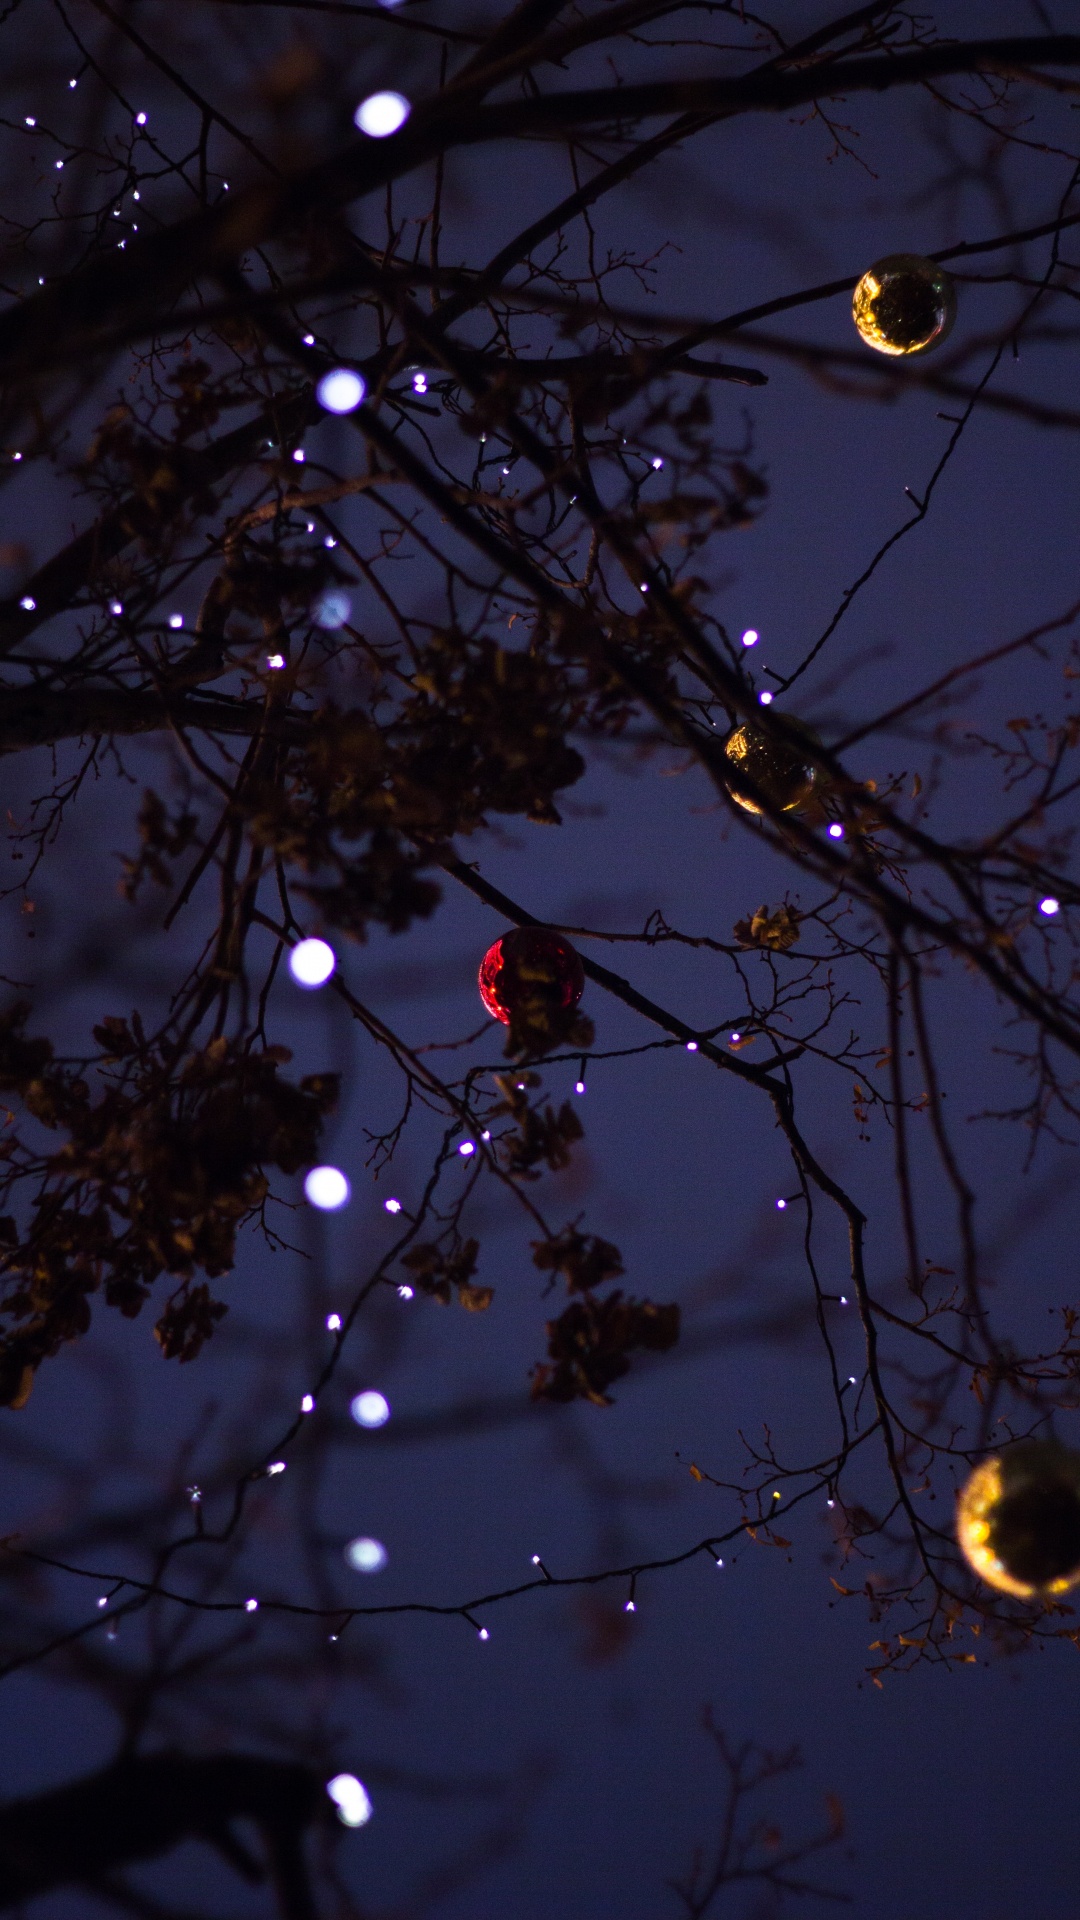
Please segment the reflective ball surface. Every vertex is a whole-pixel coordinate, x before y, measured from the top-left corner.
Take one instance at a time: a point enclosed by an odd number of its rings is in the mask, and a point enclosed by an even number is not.
[[[797,750],[783,743],[772,740],[747,723],[742,723],[730,734],[725,743],[725,752],[775,807],[786,812],[795,811],[807,801],[817,785],[817,772]],[[762,808],[748,796],[731,789],[732,797],[738,805],[751,814],[760,815]]]
[[[978,1576],[996,1589],[1020,1598],[1060,1596],[1080,1581],[1080,1456],[1054,1442],[1023,1442],[981,1462],[959,1493],[956,1534],[966,1560]]]
[[[915,254],[894,254],[877,261],[860,279],[853,295],[853,315],[858,332],[866,344],[878,352],[895,357],[925,353],[943,341],[953,325],[956,312],[955,288],[951,276],[932,260]]]
[[[479,972],[479,993],[490,1016],[509,1026],[512,1015],[528,1003],[543,1002],[554,1011],[570,1012],[581,999],[586,978],[580,957],[568,939],[550,929],[539,927],[518,927],[502,935],[487,951]]]

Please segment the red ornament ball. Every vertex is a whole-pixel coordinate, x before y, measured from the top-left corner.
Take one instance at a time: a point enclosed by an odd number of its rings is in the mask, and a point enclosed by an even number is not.
[[[543,1000],[556,1010],[568,1012],[580,1002],[586,980],[581,958],[569,941],[551,929],[535,926],[513,928],[494,942],[485,955],[478,976],[479,992],[489,1015],[508,1026],[514,1012],[530,1001]]]

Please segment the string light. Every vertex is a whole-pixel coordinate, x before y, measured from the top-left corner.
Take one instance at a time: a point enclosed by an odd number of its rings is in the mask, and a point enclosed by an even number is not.
[[[178,630],[182,628],[184,624],[184,616],[182,612],[174,612],[168,616],[168,624],[171,629]]]
[[[699,1049],[698,1042],[691,1040],[686,1043],[686,1051],[693,1053],[697,1052]]]
[[[244,1601],[244,1610],[248,1613],[253,1613],[258,1610],[259,1604],[257,1598],[251,1597]]]
[[[357,1828],[366,1824],[372,1816],[373,1807],[369,1794],[361,1782],[353,1774],[343,1773],[335,1776],[326,1783],[326,1792],[335,1805],[338,1820],[348,1828]],[[336,1640],[338,1635],[331,1635],[331,1640]]]
[[[843,825],[837,822],[832,822],[827,829],[830,838],[837,840],[843,838],[844,833],[844,829]]]
[[[488,1641],[490,1638],[489,1630],[485,1627],[479,1629],[478,1637],[482,1641]]]
[[[336,965],[336,956],[332,947],[321,938],[311,937],[301,941],[291,950],[289,958],[289,971],[299,986],[310,990],[317,989],[326,983],[334,973]]]
[[[575,1084],[574,1092],[578,1095],[584,1095],[587,1090],[586,1083],[583,1079],[579,1079]]]
[[[1060,903],[1058,899],[1052,896],[1045,896],[1039,903],[1039,910],[1045,917],[1052,917],[1060,911]]]
[[[468,1157],[474,1154],[476,1150],[475,1142],[465,1141],[460,1144],[458,1148],[459,1154],[463,1157]]]
[[[365,382],[359,374],[350,368],[340,367],[328,371],[318,382],[315,391],[317,401],[325,411],[341,416],[353,412],[363,401],[366,390]]]
[[[785,1198],[779,1198],[775,1201],[776,1209],[781,1211],[786,1210],[788,1203]]]
[[[309,1415],[314,1411],[315,1403],[314,1397],[309,1393],[303,1396],[300,1405],[301,1414],[305,1415]]]
[[[375,1429],[384,1425],[390,1419],[391,1411],[389,1403],[383,1394],[375,1390],[365,1390],[355,1396],[350,1403],[351,1416],[357,1424],[367,1429]]]
[[[327,1330],[331,1332],[337,1332],[341,1330],[342,1324],[341,1316],[336,1313],[332,1313],[326,1317],[325,1325]]]
[[[414,1294],[414,1290],[409,1284],[402,1284],[398,1286],[397,1291],[400,1298],[405,1301],[413,1300]]]
[[[305,452],[301,447],[293,450],[292,458],[294,462],[303,463],[306,457]]]
[[[336,1167],[325,1165],[312,1168],[304,1180],[304,1193],[310,1204],[320,1211],[336,1211],[348,1204],[351,1194],[350,1185],[344,1173]]]
[[[371,1537],[363,1536],[354,1539],[345,1546],[344,1555],[347,1564],[355,1571],[366,1574],[374,1574],[384,1569],[388,1563],[388,1552],[381,1542]]]
[[[313,617],[315,624],[325,631],[337,631],[346,625],[351,612],[351,600],[348,594],[338,589],[330,589],[323,593],[316,601],[313,608]]]
[[[428,391],[426,375],[422,372],[416,372],[413,377],[413,390],[418,395],[424,395]]]
[[[384,91],[369,96],[359,104],[354,113],[354,123],[359,131],[372,138],[382,139],[393,135],[404,125],[410,114],[411,106],[406,97],[393,91]]]
[[[274,671],[283,670],[287,664],[285,656],[279,652],[268,656],[266,662],[267,669]]]
[[[315,336],[312,334],[305,334],[303,337],[303,344],[309,347],[315,345]]]
[[[19,605],[24,611],[31,612],[36,610],[37,602],[31,595],[25,595],[20,600]]]
[[[116,600],[109,603],[109,613],[115,617],[122,616],[124,609],[122,603]]]
[[[104,1609],[108,1604],[108,1595],[97,1598],[97,1605],[98,1609]]]
[[[759,633],[756,629],[750,628],[742,634],[742,645],[746,648],[751,648],[757,644],[759,640]]]
[[[279,1460],[270,1463],[266,1469],[267,1477],[276,1477],[285,1472],[288,1464],[284,1461]]]
[[[764,690],[758,695],[759,703],[764,706],[772,705],[774,696],[770,690]]]
[[[398,1215],[402,1210],[402,1205],[400,1201],[395,1198],[388,1198],[384,1203],[385,1210],[392,1215]]]

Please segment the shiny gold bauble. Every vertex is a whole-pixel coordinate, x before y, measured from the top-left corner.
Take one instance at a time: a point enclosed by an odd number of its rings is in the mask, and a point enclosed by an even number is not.
[[[988,1584],[1017,1598],[1055,1597],[1080,1582],[1080,1456],[1051,1441],[1032,1441],[1018,1444],[981,1462],[964,1485],[958,1500],[957,1538],[970,1567]]]
[[[796,748],[767,737],[745,721],[735,728],[725,741],[725,753],[748,777],[773,806],[784,812],[793,812],[805,804],[818,784],[817,772]],[[739,806],[751,814],[758,815],[763,811],[755,800],[731,787],[731,796]],[[790,725],[796,724],[786,716]]]
[[[860,279],[853,295],[853,315],[858,332],[866,344],[877,351],[892,356],[909,356],[925,353],[945,339],[953,324],[956,312],[956,297],[952,277],[932,260],[915,254],[894,254],[877,261]]]

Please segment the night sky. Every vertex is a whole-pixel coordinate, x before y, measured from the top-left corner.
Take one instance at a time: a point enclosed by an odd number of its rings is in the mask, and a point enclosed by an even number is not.
[[[582,1596],[535,1593],[483,1612],[485,1643],[459,1618],[354,1622],[340,1650],[318,1629],[261,1616],[218,1687],[173,1695],[156,1726],[160,1741],[333,1754],[369,1786],[375,1817],[340,1843],[339,1864],[365,1915],[467,1920],[657,1920],[680,1911],[668,1885],[715,1832],[722,1783],[701,1724],[706,1706],[731,1736],[802,1751],[804,1766],[768,1802],[785,1831],[814,1827],[829,1791],[844,1803],[848,1833],[818,1869],[861,1920],[1070,1920],[1078,1911],[1076,1651],[1066,1646],[869,1680],[875,1625],[831,1551],[823,1499],[785,1518],[790,1550],[753,1542],[638,1581],[632,1617],[619,1582]],[[791,1162],[764,1103],[678,1046],[591,1065],[579,1099],[572,1065],[550,1069],[552,1088],[577,1100],[587,1140],[568,1173],[544,1178],[545,1205],[619,1243],[632,1292],[683,1306],[681,1347],[633,1367],[610,1408],[530,1406],[527,1380],[551,1309],[507,1203],[490,1195],[474,1210],[495,1303],[485,1316],[384,1297],[362,1319],[309,1431],[322,1424],[319,1473],[306,1431],[224,1582],[230,1593],[331,1596],[335,1602],[459,1601],[527,1579],[533,1553],[559,1574],[674,1553],[736,1520],[736,1502],[688,1470],[734,1481],[766,1424],[785,1458],[829,1447],[831,1404],[805,1276]],[[395,1123],[399,1093],[392,1069],[332,998],[278,980],[272,1025],[303,1069],[341,1065],[347,1085],[325,1152],[351,1179],[353,1203],[334,1219],[281,1215],[296,1253],[246,1240],[225,1323],[194,1367],[164,1365],[145,1321],[99,1316],[91,1336],[46,1367],[26,1411],[0,1413],[0,1534],[23,1528],[81,1565],[129,1571],[143,1565],[142,1503],[183,1525],[186,1484],[281,1433],[326,1355],[325,1314],[343,1308],[394,1232],[383,1201],[418,1196],[436,1133],[422,1117],[376,1183],[365,1136]],[[824,127],[746,117],[663,162],[603,210],[603,244],[653,259],[649,292],[623,274],[626,304],[705,317],[850,272],[901,248],[924,251],[1049,216],[1069,179],[1067,158],[1015,155],[1006,208],[979,181],[976,130],[952,130],[971,167],[959,183],[920,97],[842,103],[852,153],[834,155]],[[859,597],[790,707],[834,738],[951,665],[1064,610],[1077,596],[1077,435],[984,410],[972,419],[925,522],[900,544]],[[713,608],[732,633],[759,629],[758,668],[793,666],[933,469],[951,430],[946,399],[917,387],[886,404],[817,384],[784,359],[732,342],[730,353],[769,372],[765,389],[715,388],[715,433],[766,475],[770,496],[755,524],[712,543]],[[536,916],[602,931],[636,931],[655,908],[675,927],[718,937],[791,882],[750,825],[732,825],[701,773],[667,750],[600,755],[568,797],[561,829],[503,820],[462,851]],[[1047,1141],[1029,1166],[1019,1125],[971,1117],[1017,1100],[1001,1015],[987,991],[945,967],[930,1000],[948,1098],[1002,1320],[1020,1341],[1075,1292],[1076,1148]],[[116,898],[117,854],[129,844],[129,790],[110,774],[84,795],[40,886],[32,947],[15,907],[5,909],[3,967],[73,1039],[103,1007],[151,1006],[200,940],[198,909],[167,938]],[[2,1683],[0,1797],[30,1793],[104,1763],[116,1749],[115,1705],[153,1638],[145,1623],[96,1642],[93,1671],[31,1666]],[[348,983],[411,1042],[458,1040],[480,1025],[474,973],[501,920],[450,883],[431,923],[341,953]],[[873,1286],[888,1301],[904,1284],[889,1139],[880,1119],[860,1141],[847,1082],[826,1067],[806,1069],[802,1099],[815,1149],[869,1212]],[[453,162],[445,255],[491,249],[544,198],[544,167],[494,148]],[[586,951],[703,1028],[728,1018],[729,980],[704,953],[582,942]],[[164,1897],[208,1915],[263,1915],[267,1900],[194,1844],[141,1876]],[[1057,698],[1055,670],[1027,657],[965,691],[956,726],[987,728]],[[993,389],[1075,406],[1076,343],[1066,339],[1001,362]],[[960,834],[995,808],[992,776],[959,753],[941,765],[937,817]],[[932,771],[932,744],[897,733],[853,750],[850,764],[867,778]],[[8,538],[27,538],[39,563],[79,507],[9,497]],[[768,325],[778,337],[855,345],[843,296]],[[1011,289],[961,282],[956,342],[993,329],[1016,298]],[[590,986],[598,1049],[633,1048],[657,1035]],[[952,1217],[926,1156],[927,1250],[946,1268],[957,1258]],[[361,1533],[386,1543],[387,1569],[367,1578],[343,1565],[343,1543]],[[385,1393],[393,1414],[377,1433],[349,1421],[349,1398],[364,1387]],[[1043,7],[981,7],[979,30],[1038,31]],[[23,805],[49,769],[9,760],[8,803]],[[883,1006],[869,992],[850,1018],[868,1046],[883,1042]],[[137,782],[165,776],[165,747],[124,750]],[[96,1912],[90,1896],[65,1893],[33,1909],[51,1920]],[[56,1604],[74,1624],[92,1607],[98,1587],[71,1581]],[[1043,136],[1076,140],[1068,105],[1039,105]],[[825,1223],[821,1258],[838,1292],[845,1274],[841,1237]],[[935,8],[940,31],[971,29],[971,8]],[[859,1371],[858,1335],[836,1317],[841,1356]],[[805,32],[826,10],[801,2],[780,10]],[[467,1057],[501,1064],[490,1033]],[[370,84],[396,81],[384,52]]]

